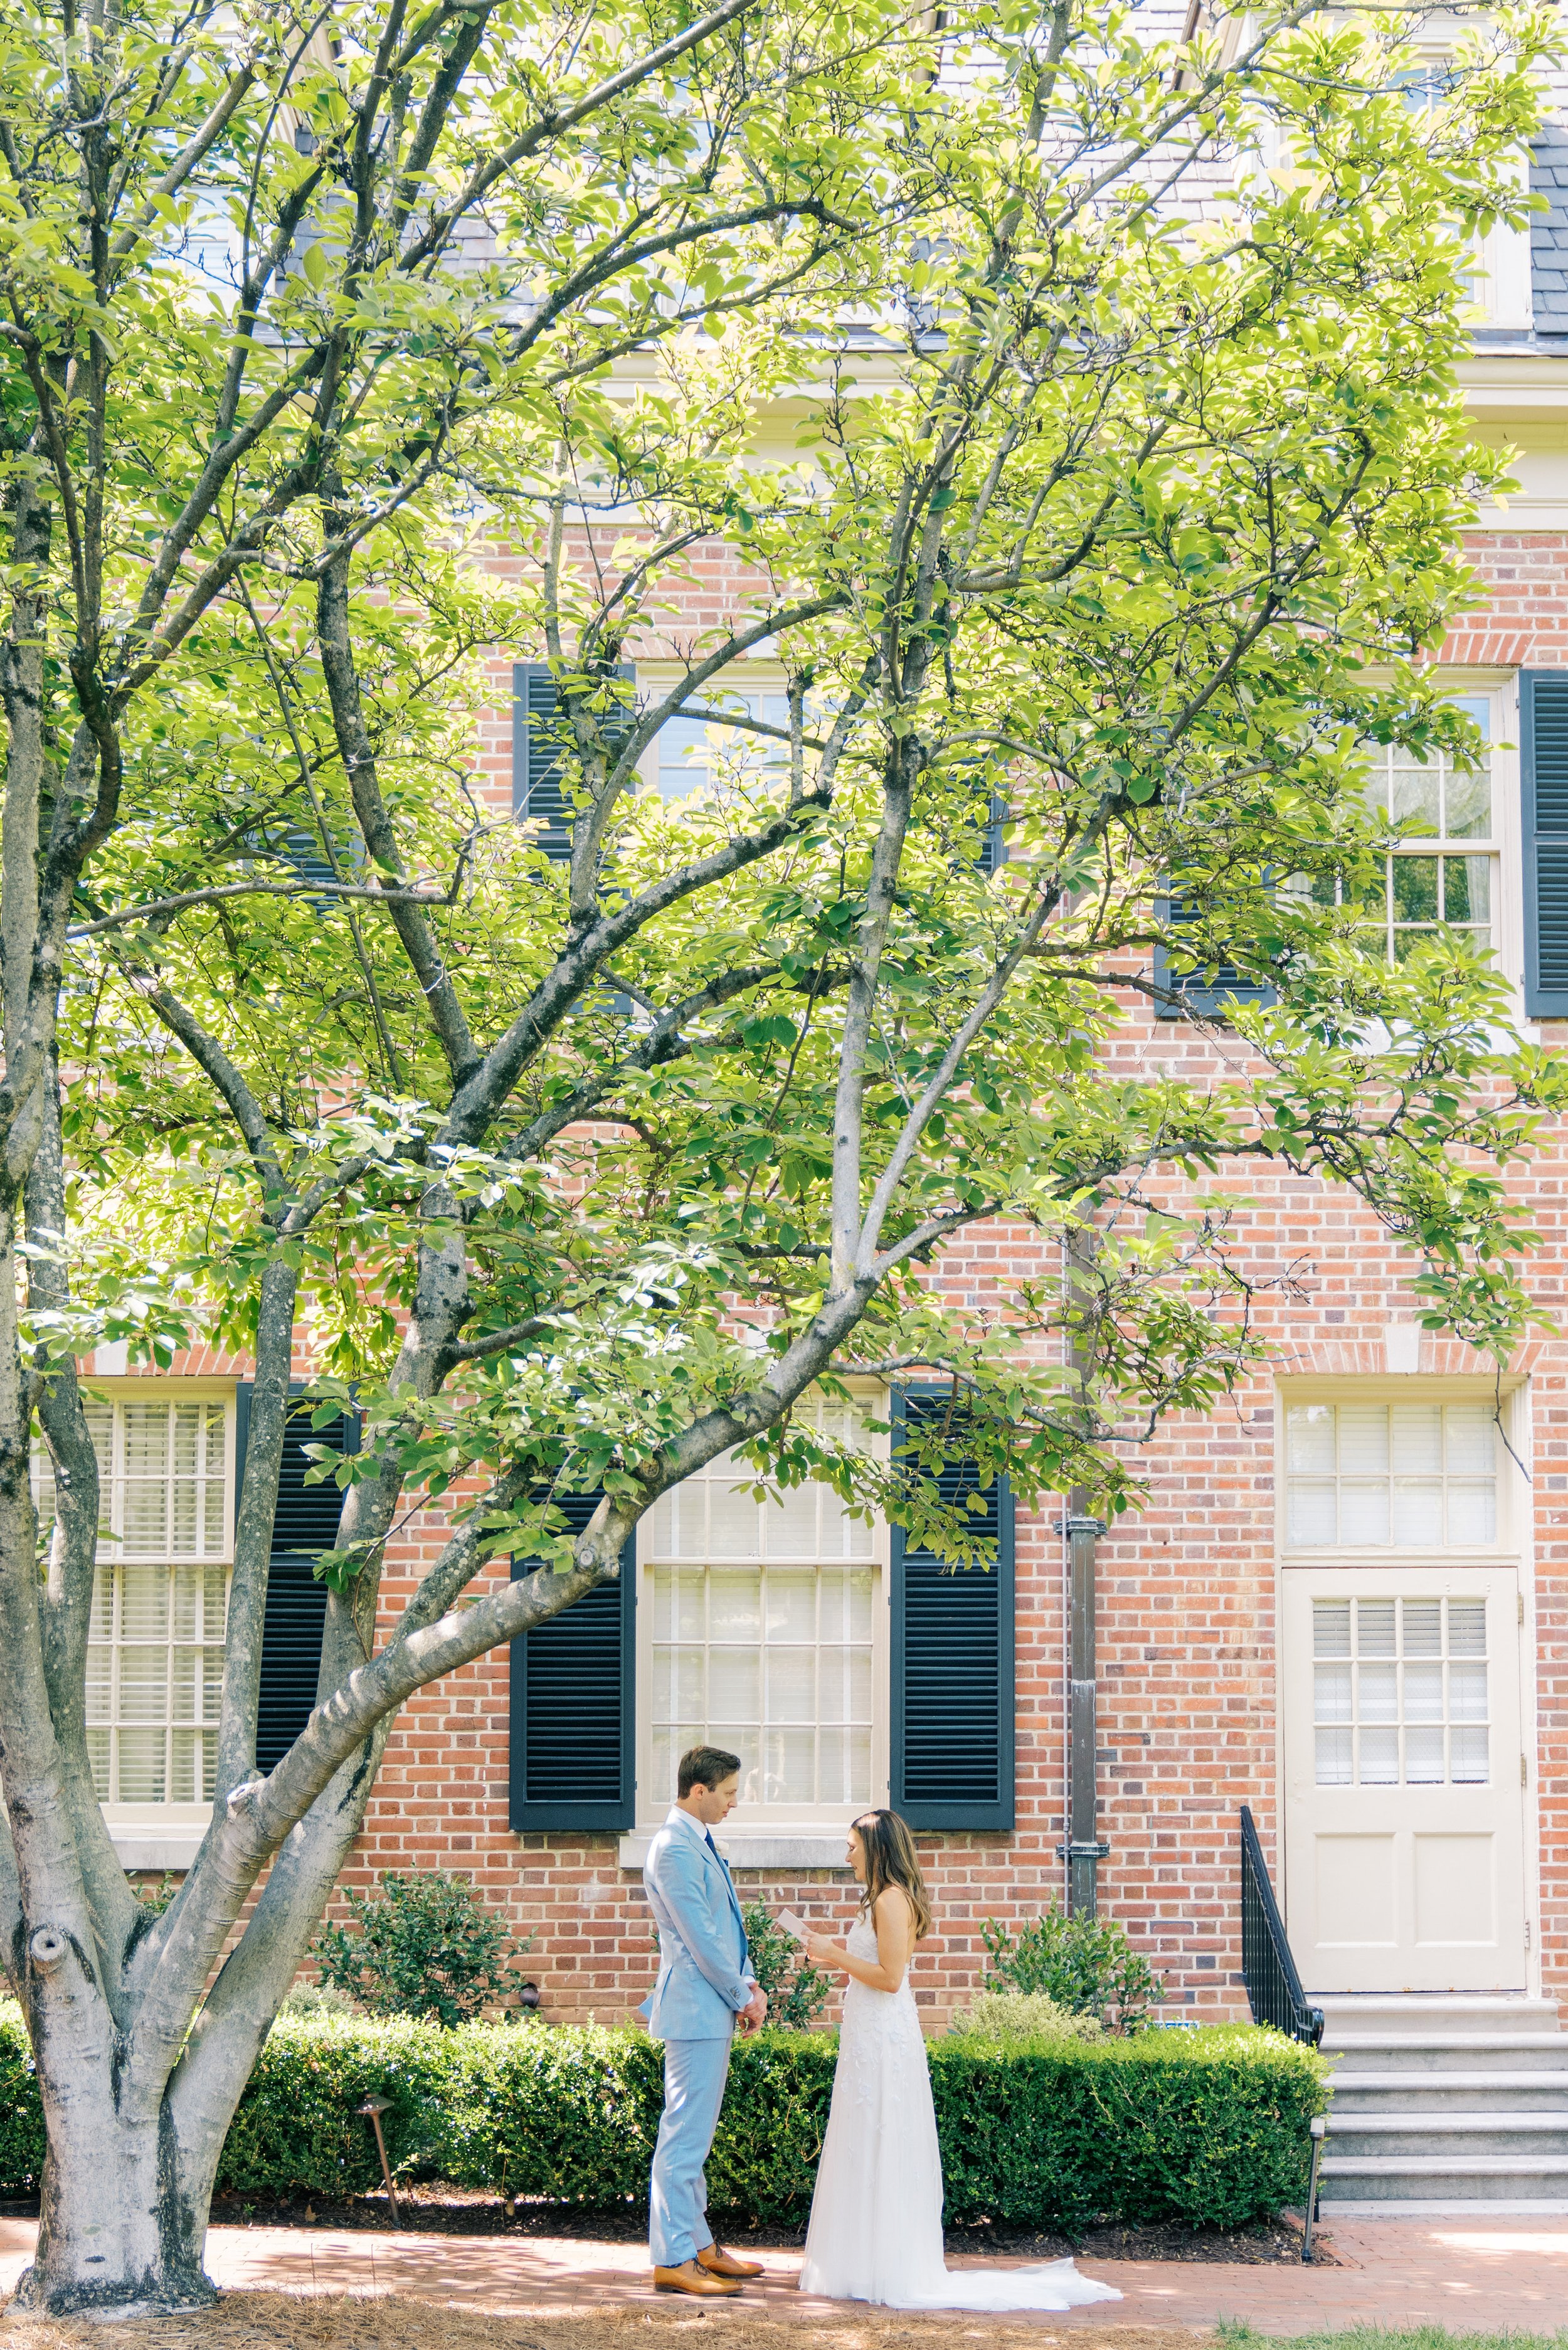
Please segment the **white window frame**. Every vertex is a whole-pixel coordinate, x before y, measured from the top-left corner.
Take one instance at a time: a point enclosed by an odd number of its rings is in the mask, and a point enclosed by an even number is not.
[[[237,1440],[237,1384],[232,1379],[83,1376],[83,1399],[110,1403],[219,1403],[224,1421],[223,1517],[220,1548],[207,1563],[224,1565],[233,1576]],[[128,1867],[177,1867],[189,1865],[212,1811],[208,1801],[179,1802],[166,1800],[161,1803],[106,1802],[101,1807],[122,1861]],[[105,1544],[101,1556],[105,1565],[122,1564],[118,1545]],[[158,1564],[151,1558],[129,1563]]]
[[[1499,1763],[1507,1760],[1495,1737],[1501,1659],[1492,1646],[1486,1597],[1423,1588],[1419,1594],[1397,1592],[1378,1598],[1346,1589],[1342,1596],[1314,1596],[1311,1603],[1314,1781],[1319,1787],[1467,1786],[1500,1784]],[[1325,1674],[1343,1674],[1343,1711],[1324,1712],[1318,1705]],[[1343,1742],[1344,1775],[1324,1775],[1324,1733]],[[1366,1610],[1386,1611],[1388,1644],[1385,1648],[1367,1638]],[[1437,1648],[1413,1644],[1409,1608],[1426,1611],[1426,1630],[1437,1634]],[[1332,1610],[1342,1619],[1344,1645],[1324,1643],[1320,1617]],[[1487,1701],[1479,1711],[1464,1704],[1462,1693],[1479,1669]],[[1394,1769],[1378,1776],[1376,1759],[1378,1742],[1385,1742]],[[1480,1618],[1480,1649],[1465,1643],[1466,1619]],[[1385,1711],[1367,1693],[1378,1675],[1385,1677]],[[1465,1749],[1478,1729],[1485,1733],[1480,1756]],[[1435,1737],[1438,1769],[1419,1749]],[[1411,1694],[1426,1679],[1425,1702]]]
[[[1490,765],[1492,798],[1491,840],[1496,879],[1491,916],[1491,951],[1494,966],[1511,992],[1513,1017],[1522,1019],[1524,938],[1520,763],[1519,688],[1516,672],[1445,667],[1440,673],[1445,698],[1454,702],[1484,699],[1489,706]],[[1412,853],[1419,853],[1413,839]]]
[[[844,1831],[863,1804],[777,1805],[741,1802],[716,1838],[735,1865],[840,1865],[844,1856]],[[653,1766],[653,1557],[651,1523],[645,1519],[638,1534],[637,1682],[637,1832],[626,1842],[639,1861],[650,1834],[665,1819],[671,1796],[655,1779]],[[890,1674],[889,1664],[890,1538],[888,1520],[879,1514],[872,1523],[870,1556],[855,1564],[872,1572],[872,1721],[870,1804],[886,1804],[888,1788]],[[886,1420],[889,1407],[886,1391],[874,1383],[847,1382],[852,1400],[872,1419]],[[886,1460],[891,1438],[885,1433],[869,1438],[873,1456]]]
[[[1511,228],[1500,221],[1470,247],[1474,276],[1468,322],[1484,329],[1530,330],[1533,324],[1531,226],[1528,220],[1522,228]],[[1455,54],[1452,37],[1443,39],[1439,21],[1429,25],[1429,37],[1410,44],[1419,67],[1442,68]],[[1521,152],[1504,168],[1521,193],[1529,193],[1529,152]],[[1457,28],[1461,20],[1455,14],[1447,20]]]
[[[1456,704],[1471,700],[1487,702],[1492,807],[1490,843],[1495,881],[1490,921],[1492,962],[1510,993],[1509,1014],[1516,1023],[1523,1020],[1524,924],[1521,798],[1519,691],[1517,671],[1444,665],[1439,673],[1444,700]],[[1419,835],[1409,837],[1409,854],[1424,854]],[[1462,841],[1449,849],[1432,848],[1432,854],[1463,854]]]
[[[768,717],[770,723],[784,723],[763,709],[766,703],[784,701],[787,695],[787,677],[776,664],[733,664],[708,692],[700,691],[691,698],[701,706],[722,711],[730,704],[739,716]],[[666,663],[638,663],[639,696],[654,708],[674,689],[683,672]],[[642,787],[653,796],[663,798],[661,734],[648,747],[639,763],[638,773]],[[788,744],[773,737],[746,733],[739,726],[733,730],[735,745],[748,740],[760,757],[772,754],[781,762],[780,773],[787,772]],[[686,791],[701,789],[711,771],[691,764]],[[670,794],[663,804],[673,807],[685,794]],[[700,722],[716,728],[721,722]]]
[[[1417,1545],[1373,1544],[1293,1545],[1290,1538],[1286,1414],[1292,1406],[1302,1404],[1478,1404],[1491,1408],[1498,1397],[1497,1382],[1481,1375],[1430,1375],[1414,1373],[1364,1377],[1290,1377],[1277,1381],[1274,1448],[1277,1555],[1282,1566],[1383,1568],[1401,1572],[1469,1564],[1506,1565],[1517,1559],[1522,1482],[1513,1454],[1519,1448],[1512,1430],[1519,1379],[1504,1379],[1502,1390],[1502,1430],[1497,1440],[1496,1534],[1492,1544]]]
[[[744,751],[759,771],[770,765],[777,776],[788,776],[789,744],[777,737],[753,733],[738,724],[727,730],[722,720],[691,721],[678,717],[667,723],[651,747],[650,763],[659,795],[668,806],[713,783],[713,768],[692,759],[690,749],[680,763],[666,765],[662,754],[674,730],[684,724],[700,726],[711,739],[731,733],[732,741],[710,743],[716,754],[727,761]],[[710,705],[722,710],[732,704],[737,721],[747,716],[777,726],[788,726],[787,697],[782,683],[775,689],[751,688],[742,694],[732,688],[720,690]],[[684,775],[680,789],[666,791],[663,780],[667,773]]]
[[[1521,229],[1498,223],[1470,247],[1473,301],[1459,307],[1460,322],[1477,329],[1529,332],[1533,327],[1531,224],[1528,219]],[[1237,163],[1234,175],[1241,185],[1282,174],[1293,167],[1296,157],[1276,127],[1271,129]],[[1454,54],[1456,39],[1467,21],[1456,11],[1442,11],[1427,21],[1424,37],[1407,43],[1417,68],[1442,68]],[[1220,59],[1231,65],[1256,30],[1255,19],[1240,10],[1224,17],[1220,28]],[[1529,193],[1530,155],[1521,151],[1504,168],[1522,195]]]

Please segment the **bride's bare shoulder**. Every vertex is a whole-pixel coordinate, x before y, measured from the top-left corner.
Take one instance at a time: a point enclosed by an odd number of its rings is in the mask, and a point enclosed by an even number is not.
[[[913,1904],[902,1887],[894,1883],[884,1887],[873,1905],[873,1915],[879,1922],[885,1918],[902,1926],[909,1923],[914,1917]]]

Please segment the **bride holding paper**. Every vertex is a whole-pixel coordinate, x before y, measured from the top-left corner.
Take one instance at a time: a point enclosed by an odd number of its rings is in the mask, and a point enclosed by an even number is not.
[[[942,2229],[943,2184],[925,2044],[908,1974],[916,1946],[930,1929],[930,1909],[909,1831],[895,1812],[876,1809],[862,1815],[848,1831],[848,1863],[863,1890],[859,1914],[844,1944],[810,1930],[787,1909],[777,1921],[805,1945],[812,1963],[847,1976],[830,2116],[815,2191],[799,2290],[836,2299],[857,2299],[897,2308],[1054,2311],[1122,2297],[1114,2288],[1080,2276],[1072,2259],[1018,2269],[946,2269]]]

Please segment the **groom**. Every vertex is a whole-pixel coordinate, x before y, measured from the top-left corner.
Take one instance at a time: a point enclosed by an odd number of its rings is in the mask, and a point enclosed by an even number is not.
[[[659,1970],[654,1991],[640,2010],[653,2035],[665,2042],[665,2095],[650,2185],[650,2244],[655,2288],[706,2297],[735,2294],[745,2279],[762,2274],[761,2264],[738,2260],[715,2244],[706,2220],[705,2164],[721,2109],[736,2018],[743,2032],[756,2029],[765,2018],[767,2001],[751,1971],[747,1940],[732,1881],[710,1833],[733,1808],[739,1794],[740,1758],[722,1750],[699,1745],[681,1757],[678,1776],[679,1799],[654,1839],[644,1869],[644,1884],[659,1930]]]

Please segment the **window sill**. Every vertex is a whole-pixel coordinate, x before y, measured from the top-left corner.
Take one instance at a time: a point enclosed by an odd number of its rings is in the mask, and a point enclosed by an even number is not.
[[[830,1869],[847,1876],[845,1829],[819,1825],[794,1827],[784,1823],[776,1826],[714,1830],[714,1841],[732,1869]],[[657,1828],[647,1826],[621,1836],[618,1860],[622,1869],[641,1871]]]
[[[161,1827],[151,1825],[109,1823],[110,1835],[120,1866],[127,1870],[184,1871],[192,1866],[204,1835],[204,1826],[176,1825]]]

